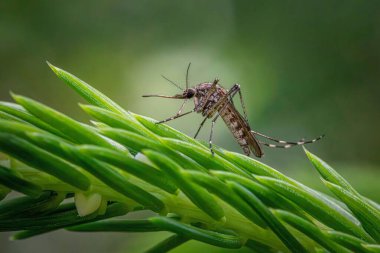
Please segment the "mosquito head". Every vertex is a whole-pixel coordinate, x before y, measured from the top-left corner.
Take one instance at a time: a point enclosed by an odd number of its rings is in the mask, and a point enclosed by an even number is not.
[[[189,89],[184,90],[183,94],[184,98],[190,99],[191,98],[196,94],[196,89],[192,88],[187,88]]]
[[[196,93],[196,89],[192,88],[188,88],[189,84],[188,75],[189,77],[189,71],[191,64],[192,63],[189,63],[186,73],[186,88],[184,89],[181,87],[176,83],[166,77],[162,75],[162,77],[168,81],[170,83],[179,89],[183,91],[183,93],[181,94],[177,94],[173,96],[159,95],[144,95],[141,97],[159,97],[163,98],[182,99],[189,99],[193,97]]]

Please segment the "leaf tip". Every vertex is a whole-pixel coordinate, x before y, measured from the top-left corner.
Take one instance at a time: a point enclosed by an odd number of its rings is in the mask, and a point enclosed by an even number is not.
[[[58,68],[53,65],[48,61],[46,60],[47,65],[51,68],[56,75],[58,75],[58,72],[59,68]]]
[[[305,146],[302,146],[303,149],[305,153],[309,160],[311,160],[315,159],[315,155],[310,152]]]
[[[21,101],[25,98],[24,97],[15,93],[11,91],[10,90],[10,94],[14,101],[15,101],[20,104],[19,100],[20,101]]]
[[[88,111],[90,106],[86,104],[80,103],[78,103],[79,107],[86,112]]]
[[[310,153],[304,145],[302,145],[302,147],[304,151],[307,155],[310,154]]]

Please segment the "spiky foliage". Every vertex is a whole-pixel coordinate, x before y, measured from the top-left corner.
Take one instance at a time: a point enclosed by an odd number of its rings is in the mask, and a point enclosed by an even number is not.
[[[166,252],[190,240],[195,240],[225,248],[249,247],[256,252],[313,252],[326,250],[332,252],[380,252],[380,206],[362,196],[341,176],[323,161],[306,150],[307,156],[320,174],[323,182],[337,198],[330,197],[310,188],[251,158],[216,147],[214,157],[203,144],[165,125],[157,124],[152,119],[126,111],[99,91],[67,72],[50,65],[55,74],[91,104],[79,106],[94,119],[93,126],[81,123],[49,107],[27,97],[11,94],[16,103],[0,102],[0,151],[6,155],[0,166],[0,196],[2,200],[12,189],[26,195],[0,201],[0,231],[20,231],[13,235],[13,239],[23,239],[62,228],[72,231],[109,231],[132,232],[170,231],[175,234],[152,248],[150,252]],[[152,210],[156,215],[143,220],[130,220],[122,218],[111,218],[142,209]]]

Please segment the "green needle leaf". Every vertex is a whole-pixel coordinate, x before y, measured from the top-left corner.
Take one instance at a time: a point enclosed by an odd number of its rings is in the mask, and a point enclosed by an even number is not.
[[[358,238],[348,234],[336,231],[326,231],[326,235],[332,240],[345,247],[352,250],[354,252],[371,252],[364,247],[363,248],[363,244],[366,244],[366,242]]]
[[[109,98],[99,91],[85,82],[81,80],[75,76],[59,68],[54,66],[48,62],[47,63],[49,66],[59,78],[65,82],[68,86],[72,88],[80,95],[91,104],[113,111],[120,114],[126,114],[127,112],[121,107]]]
[[[41,234],[59,229],[80,224],[109,218],[126,214],[129,210],[123,204],[115,203],[108,206],[105,215],[98,215],[96,212],[90,215],[82,217],[78,216],[77,212],[75,209],[52,214],[36,218],[17,219],[10,221],[0,221],[0,227],[12,226],[16,227],[20,227],[27,230],[15,234],[11,239],[16,240],[24,239]]]
[[[305,212],[300,208],[284,197],[267,187],[259,183],[255,180],[249,179],[233,173],[221,171],[211,171],[212,174],[224,181],[233,181],[243,186],[249,190],[253,193],[259,198],[267,205],[274,208],[279,208],[287,210],[305,218]]]
[[[195,139],[186,135],[175,129],[165,124],[157,124],[158,121],[144,116],[132,113],[131,113],[138,121],[148,129],[158,135],[162,137],[165,137],[184,141],[193,144],[202,148],[209,151],[209,149]]]
[[[213,245],[226,248],[241,248],[243,245],[243,240],[235,235],[229,235],[207,230],[202,229],[189,225],[180,222],[173,219],[162,217],[154,217],[149,219],[151,222],[162,229],[176,233],[185,237],[200,241]]]
[[[269,252],[275,252],[275,250],[269,246],[257,241],[253,240],[248,240],[245,245],[247,247],[252,250],[253,250],[254,253]]]
[[[326,163],[323,160],[309,152],[305,147],[304,149],[306,154],[309,159],[322,177],[325,181],[332,183],[341,187],[345,190],[357,196],[363,204],[367,206],[370,205],[372,206],[371,210],[376,207],[378,214],[380,211],[380,209],[377,204],[370,201],[365,198],[358,193],[342,176]]]
[[[144,207],[148,207],[154,211],[159,212],[163,210],[165,206],[163,202],[159,199],[150,193],[149,193],[138,186],[129,182],[125,177],[112,167],[106,163],[100,161],[89,156],[79,152],[77,148],[66,145],[65,146],[66,151],[71,154],[81,161],[85,166],[81,166],[86,170],[111,188],[129,198],[134,200],[140,204]]]
[[[169,251],[189,241],[189,238],[187,238],[183,236],[177,235],[173,235],[162,241],[153,247],[144,252],[149,253],[164,253]]]
[[[31,113],[45,122],[49,122],[49,124],[63,133],[67,136],[72,140],[80,143],[87,144],[95,144],[111,148],[116,148],[112,145],[103,138],[78,122],[65,115],[42,104],[29,98],[13,94],[14,99]]]
[[[26,133],[31,133],[38,132],[40,133],[44,131],[40,129],[25,123],[12,121],[8,120],[0,119],[0,133],[5,133],[12,134],[16,135],[20,137],[25,137]]]
[[[313,224],[306,220],[286,211],[274,210],[273,213],[282,220],[286,222],[297,229],[317,242],[322,246],[328,250],[332,252],[343,253],[350,253],[351,251],[346,249],[343,247],[329,240],[328,236]]]
[[[61,132],[47,124],[42,121],[36,117],[27,112],[23,107],[17,104],[6,102],[0,102],[0,111],[6,112],[7,113],[17,118],[22,120],[23,122],[27,122],[34,126],[42,129],[62,137],[64,137],[64,136]]]
[[[19,197],[3,201],[0,204],[0,220],[7,220],[16,218],[21,217],[26,218],[31,217],[35,217],[53,210],[64,200],[65,194],[58,193],[47,191],[45,191],[37,198],[27,196]]]
[[[12,189],[25,194],[33,197],[37,197],[41,194],[42,190],[43,189],[39,186],[21,178],[13,171],[12,170],[7,168],[0,165],[0,184],[2,184]]]
[[[217,155],[213,156],[210,150],[205,150],[205,149],[195,145],[181,141],[173,139],[163,138],[163,142],[172,148],[179,151],[184,154],[193,159],[200,164],[206,168],[215,170],[219,170],[230,171],[241,175],[250,176],[246,172],[242,170],[238,167]]]
[[[176,162],[181,164],[186,169],[196,170],[201,171],[207,171],[206,169],[193,160],[186,156],[182,155],[180,153],[176,152],[160,142],[157,142],[145,137],[129,131],[118,129],[108,128],[104,128],[99,131],[104,135],[127,147],[136,152],[140,152],[144,149],[151,149],[160,152],[164,153],[169,157]]]
[[[368,250],[368,252],[376,253],[380,253],[380,245],[368,244],[363,244],[363,247]]]
[[[242,186],[234,182],[228,182],[228,185],[241,196],[241,198],[248,202],[251,207],[255,210],[281,240],[287,248],[293,252],[306,252],[306,250],[292,234],[288,231],[270,211],[262,202],[259,198],[258,198],[252,193]]]
[[[2,111],[0,111],[0,119],[5,120],[16,122],[22,123],[26,123],[26,122],[10,114],[6,113]]]
[[[293,202],[315,218],[327,225],[338,230],[359,236],[365,240],[372,242],[373,240],[364,230],[360,225],[359,221],[346,211],[331,201],[312,191],[308,191],[290,184],[281,180],[266,177],[256,176],[256,178],[263,184],[269,187]]]
[[[309,159],[320,174],[325,180],[340,186],[348,191],[349,191],[354,194],[358,194],[356,190],[338,173],[331,167],[326,163],[318,157],[311,153],[304,147],[303,147],[306,154]]]
[[[83,145],[78,147],[78,151],[100,160],[106,162],[119,168],[141,179],[166,191],[170,193],[175,194],[178,189],[172,181],[161,171],[157,169],[135,159],[127,156],[123,153],[100,147],[87,145]]]
[[[67,230],[81,232],[149,232],[162,231],[162,229],[153,223],[149,220],[104,220],[68,227]]]
[[[10,188],[4,186],[0,184],[0,201],[4,199],[11,191],[11,189],[8,189]]]
[[[225,218],[223,209],[219,205],[211,195],[205,190],[197,185],[186,180],[182,175],[183,169],[176,163],[172,160],[161,154],[157,152],[148,150],[144,150],[143,152],[149,159],[152,162],[159,168],[166,173],[166,175],[172,179],[191,201],[211,217],[217,221],[224,220]]]
[[[206,188],[206,189],[214,194],[237,210],[254,223],[259,226],[263,228],[267,228],[267,224],[263,220],[248,204],[235,194],[229,186],[216,178],[206,174],[198,172],[186,171],[181,174],[184,176]]]
[[[281,179],[285,181],[289,181],[287,177],[271,167],[251,158],[245,155],[237,153],[227,151],[217,147],[215,147],[214,150],[216,153],[227,160],[231,161],[237,166],[243,169],[249,173],[251,173],[255,175],[259,175]]]
[[[134,132],[150,138],[154,140],[158,140],[157,136],[148,130],[142,125],[133,117],[129,114],[125,114],[121,115],[105,109],[99,107],[87,105],[82,105],[81,103],[81,107],[85,112],[99,121],[105,124],[114,128],[119,128]]]
[[[375,208],[369,204],[356,194],[353,193],[339,186],[324,180],[323,180],[326,186],[338,197],[345,203],[361,222],[363,226],[370,235],[380,243],[380,212]]]
[[[81,190],[87,190],[90,186],[90,180],[83,174],[79,170],[79,168],[68,162],[18,137],[8,134],[0,133],[0,151],[1,151],[25,163],[34,168],[45,172],[56,177],[61,180]]]

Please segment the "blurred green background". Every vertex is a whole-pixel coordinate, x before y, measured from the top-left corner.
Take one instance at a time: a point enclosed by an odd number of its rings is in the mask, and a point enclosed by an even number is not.
[[[186,66],[191,61],[190,84],[195,85],[218,77],[226,89],[238,82],[241,86],[252,129],[281,139],[296,140],[326,134],[325,139],[307,148],[331,164],[363,194],[380,202],[379,172],[380,120],[380,1],[229,1],[225,0],[199,1],[84,1],[80,2],[54,1],[12,1],[2,0],[0,6],[0,100],[10,101],[9,91],[26,95],[39,100],[82,121],[89,120],[76,104],[84,101],[54,76],[45,63],[46,60],[74,74],[101,90],[125,108],[133,112],[161,119],[174,115],[180,106],[180,101],[140,97],[143,93],[174,94],[179,91],[159,75],[163,74],[184,86]],[[136,248],[144,241],[157,240],[157,237],[142,237],[138,235],[94,234],[81,235],[64,232],[56,232],[21,242],[7,242],[7,234],[0,234],[0,252],[24,252],[28,251],[53,252],[73,252],[86,251],[99,252],[140,252]],[[288,150],[265,150],[263,161],[309,185],[325,191],[317,176],[300,147]],[[221,120],[216,127],[214,143],[237,152],[242,152]],[[190,135],[194,134],[201,120],[201,115],[193,115],[173,121],[170,125]],[[208,138],[210,124],[203,129],[200,138]],[[188,246],[177,250],[183,253]],[[211,252],[220,252],[215,248],[210,248]],[[144,242],[144,249],[150,245]]]

